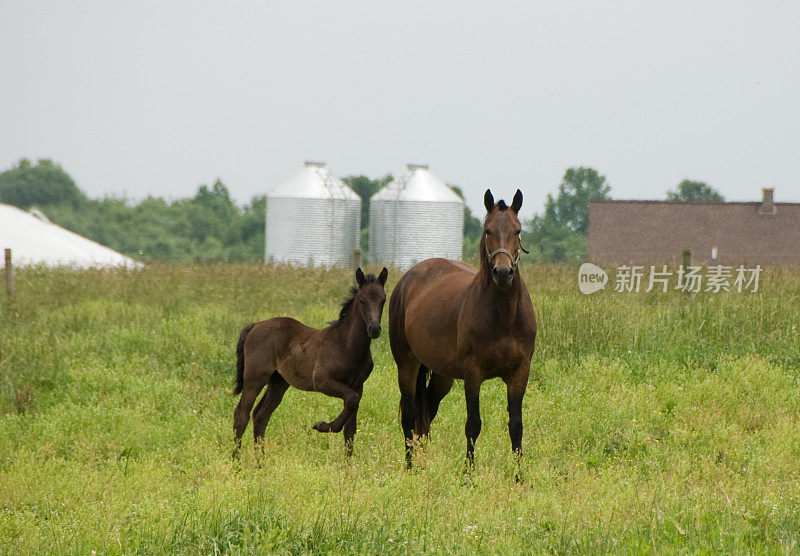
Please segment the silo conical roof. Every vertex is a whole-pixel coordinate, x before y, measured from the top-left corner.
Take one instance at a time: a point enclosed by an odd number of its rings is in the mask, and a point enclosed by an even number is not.
[[[375,201],[388,200],[444,202],[464,203],[462,199],[438,177],[431,173],[427,164],[408,164],[406,173],[391,182],[370,198]]]
[[[303,168],[268,194],[268,197],[322,199],[345,199],[360,200],[359,196],[341,180],[332,174],[324,162],[306,161]]]

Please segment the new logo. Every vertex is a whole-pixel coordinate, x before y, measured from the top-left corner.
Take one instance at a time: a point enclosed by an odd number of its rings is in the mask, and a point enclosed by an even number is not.
[[[587,295],[592,294],[604,288],[608,281],[608,275],[603,269],[598,266],[591,263],[584,263],[579,267],[578,280],[579,289],[582,293]]]

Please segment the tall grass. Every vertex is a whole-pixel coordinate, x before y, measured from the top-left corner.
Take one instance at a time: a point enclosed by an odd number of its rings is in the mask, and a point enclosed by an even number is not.
[[[153,266],[141,271],[87,271],[29,269],[18,273],[16,302],[0,312],[0,551],[8,553],[254,552],[426,552],[797,551],[800,532],[800,280],[796,271],[772,269],[763,276],[759,293],[683,294],[579,294],[575,268],[535,266],[522,269],[541,325],[524,407],[523,484],[516,484],[506,424],[504,387],[500,381],[485,382],[482,392],[483,429],[476,448],[476,471],[463,474],[465,409],[461,383],[443,402],[431,439],[418,453],[414,470],[402,469],[402,436],[397,420],[396,373],[385,332],[373,345],[376,368],[365,386],[353,459],[345,459],[341,436],[311,432],[310,424],[337,415],[342,403],[323,396],[290,390],[268,426],[264,459],[257,466],[248,436],[241,463],[231,462],[233,348],[243,323],[286,314],[319,328],[333,318],[353,277],[345,270],[298,270],[239,265],[199,266]],[[392,271],[387,290],[400,278]]]

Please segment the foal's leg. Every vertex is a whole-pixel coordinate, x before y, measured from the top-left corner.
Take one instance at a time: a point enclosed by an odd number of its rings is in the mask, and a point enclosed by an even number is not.
[[[351,457],[353,453],[353,444],[357,426],[357,413],[354,413],[345,424],[342,431],[345,445],[345,453],[347,457]]]
[[[260,375],[250,380],[245,379],[245,383],[242,391],[240,400],[234,412],[234,425],[235,443],[233,457],[237,459],[241,444],[241,440],[250,418],[250,413],[256,398],[263,388],[267,381],[266,377]]]
[[[257,445],[263,439],[265,431],[272,414],[281,402],[283,397],[289,386],[288,382],[277,372],[274,372],[270,378],[266,392],[256,407],[253,416],[254,438]]]
[[[332,432],[337,433],[341,431],[345,423],[349,420],[351,416],[357,413],[361,397],[360,393],[345,384],[327,375],[317,380],[315,376],[314,388],[316,392],[320,392],[329,396],[343,399],[344,405],[342,412],[331,422],[320,421],[311,427],[319,432]]]
[[[357,427],[357,411],[348,419],[343,428],[343,434],[345,446],[345,452],[347,457],[352,456],[354,438]],[[357,393],[362,396],[362,389],[358,389]]]
[[[480,415],[479,400],[480,388],[482,380],[468,375],[465,379],[465,393],[467,416],[465,427],[465,433],[467,441],[466,462],[468,471],[474,467],[474,449],[476,441],[481,431],[482,423]]]

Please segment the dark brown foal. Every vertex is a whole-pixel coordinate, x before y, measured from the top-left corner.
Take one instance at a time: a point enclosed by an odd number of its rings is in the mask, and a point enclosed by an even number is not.
[[[487,189],[484,199],[487,212],[480,244],[480,269],[461,262],[442,259],[428,259],[416,265],[403,275],[392,293],[389,308],[389,328],[391,349],[398,368],[401,420],[406,443],[406,463],[411,466],[414,437],[427,435],[441,400],[451,389],[454,379],[464,380],[467,416],[465,428],[467,464],[471,467],[474,460],[474,447],[481,429],[479,398],[481,383],[490,378],[500,378],[506,383],[511,445],[517,455],[521,454],[522,432],[522,401],[527,386],[536,333],[536,318],[529,294],[518,269],[521,227],[517,215],[522,203],[522,194],[518,189],[509,208],[502,200],[495,204],[491,192]]]
[[[318,330],[307,326],[294,319],[279,317],[244,326],[237,345],[237,367],[235,394],[242,394],[234,413],[235,457],[240,447],[242,437],[250,418],[250,412],[257,397],[266,385],[267,389],[253,413],[253,425],[256,444],[263,438],[269,419],[290,386],[301,390],[318,392],[342,399],[344,404],[342,412],[330,422],[321,421],[312,426],[319,432],[343,432],[347,454],[351,455],[356,426],[356,418],[364,384],[374,367],[369,344],[381,333],[381,317],[386,297],[383,289],[389,272],[384,267],[378,278],[371,274],[365,276],[360,267],[356,272],[357,287],[352,288],[340,311],[339,318],[324,329]]]

